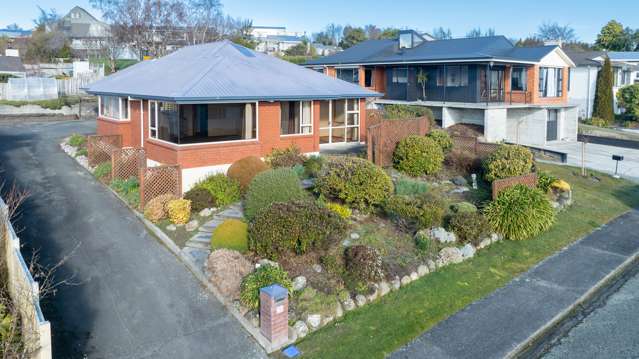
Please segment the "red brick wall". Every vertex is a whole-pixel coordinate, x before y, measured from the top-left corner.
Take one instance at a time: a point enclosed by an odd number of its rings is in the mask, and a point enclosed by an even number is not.
[[[128,147],[132,146],[131,137],[131,121],[119,121],[107,119],[108,118],[98,117],[97,120],[97,127],[96,131],[97,135],[122,135],[122,147]]]

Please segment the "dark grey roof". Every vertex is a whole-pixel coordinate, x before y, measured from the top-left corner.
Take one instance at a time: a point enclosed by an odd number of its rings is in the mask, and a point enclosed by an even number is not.
[[[337,54],[309,61],[305,65],[326,65],[380,63],[424,62],[476,60],[506,60],[524,62],[534,62],[539,61],[558,46],[545,46],[526,48],[516,48],[505,36],[487,36],[489,37],[465,38],[444,40],[426,41],[413,48],[399,50],[397,40],[368,40]]]
[[[569,49],[565,49],[564,52],[569,56],[576,66],[597,66],[597,67],[601,66],[600,62],[593,60],[594,59],[601,56],[604,56],[606,53],[602,51],[578,51]]]
[[[7,56],[0,56],[0,72],[25,72],[25,68],[20,58],[21,57]]]
[[[622,61],[639,61],[639,51],[625,51],[623,52],[608,52],[608,54],[611,60]]]
[[[333,78],[317,72],[285,61],[269,55],[259,53],[225,40],[218,42],[186,47],[159,59],[144,61],[120,71],[90,85],[87,90],[91,94],[119,95],[182,102],[208,102],[274,100],[322,99],[377,97],[382,94],[367,90],[357,85]]]

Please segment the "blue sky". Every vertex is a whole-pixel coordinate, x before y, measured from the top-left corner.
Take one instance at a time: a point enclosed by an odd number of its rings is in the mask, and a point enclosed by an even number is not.
[[[467,1],[448,0],[444,1],[416,0],[325,0],[319,1],[297,0],[222,0],[225,12],[233,16],[252,19],[255,25],[285,26],[290,30],[311,33],[319,31],[329,22],[361,26],[371,23],[384,27],[416,28],[422,31],[430,31],[435,27],[451,28],[454,36],[461,36],[474,27],[479,26],[484,29],[494,27],[497,33],[516,38],[534,34],[539,24],[548,21],[573,26],[580,40],[592,42],[603,25],[612,18],[627,26],[639,29],[639,7],[636,0],[616,0],[614,4],[603,1],[559,1],[555,0],[521,1],[499,1],[495,0]],[[99,16],[99,12],[89,6],[89,0],[0,0],[0,28],[15,22],[24,27],[31,27],[34,19],[38,15],[37,4],[46,9],[53,8],[63,15],[74,5],[79,5]]]

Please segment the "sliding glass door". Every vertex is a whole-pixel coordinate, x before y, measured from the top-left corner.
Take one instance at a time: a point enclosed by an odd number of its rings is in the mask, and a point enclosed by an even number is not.
[[[346,100],[338,100],[320,101],[320,144],[336,143],[359,142],[359,131],[360,117],[359,99],[348,99]]]

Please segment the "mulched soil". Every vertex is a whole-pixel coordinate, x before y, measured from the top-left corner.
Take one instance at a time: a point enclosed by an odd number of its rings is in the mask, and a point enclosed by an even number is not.
[[[484,131],[484,127],[480,125],[466,124],[456,124],[451,126],[446,129],[450,135],[456,136],[475,137],[479,137],[483,136]]]

